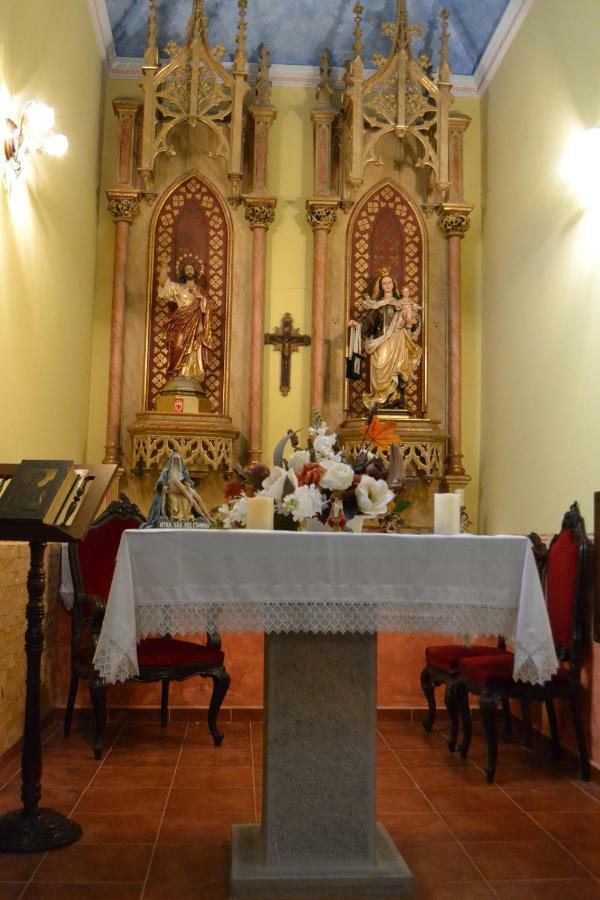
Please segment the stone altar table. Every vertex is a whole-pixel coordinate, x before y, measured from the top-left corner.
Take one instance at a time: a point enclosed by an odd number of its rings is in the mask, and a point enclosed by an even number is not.
[[[391,839],[375,817],[376,695],[376,631],[416,631],[462,634],[504,634],[515,643],[515,676],[530,681],[543,681],[555,671],[557,663],[542,592],[528,539],[517,537],[340,534],[232,531],[155,530],[125,532],[119,552],[106,616],[95,659],[99,671],[109,683],[137,672],[136,641],[149,634],[188,634],[206,630],[266,632],[264,783],[262,824],[233,826],[231,892],[233,898],[395,898],[411,893],[411,876]]]

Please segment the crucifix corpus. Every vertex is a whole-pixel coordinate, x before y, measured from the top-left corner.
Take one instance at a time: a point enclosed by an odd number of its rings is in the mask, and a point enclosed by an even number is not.
[[[309,346],[311,342],[311,336],[299,334],[299,329],[293,327],[293,316],[289,313],[285,313],[282,318],[280,326],[275,328],[273,333],[266,333],[264,337],[264,343],[273,345],[275,349],[281,352],[280,391],[283,396],[287,396],[290,390],[291,368],[291,354],[301,346]]]

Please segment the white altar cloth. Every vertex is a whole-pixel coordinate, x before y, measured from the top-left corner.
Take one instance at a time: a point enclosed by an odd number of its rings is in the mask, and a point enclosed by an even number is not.
[[[517,536],[471,536],[404,535],[146,529],[126,531],[121,539],[107,610],[94,661],[99,674],[108,684],[138,674],[136,643],[151,634],[194,634],[206,631],[235,632],[422,632],[473,637],[503,634],[515,649],[514,678],[541,684],[556,672],[557,660],[542,590],[528,538]]]

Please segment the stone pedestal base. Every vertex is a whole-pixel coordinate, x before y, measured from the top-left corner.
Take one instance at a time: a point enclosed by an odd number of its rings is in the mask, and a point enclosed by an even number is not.
[[[235,826],[233,831],[231,897],[251,900],[281,898],[301,900],[398,897],[409,893],[413,878],[384,828],[376,823],[376,636],[365,634],[268,633],[265,640],[265,718],[262,826]]]
[[[388,898],[410,897],[412,893],[413,879],[404,861],[383,825],[378,823],[376,833],[376,858],[374,866],[342,871],[333,866],[329,870],[322,866],[319,871],[284,869],[280,870],[265,864],[261,828],[257,825],[235,825],[232,830],[231,898],[253,900],[357,900],[382,900]]]

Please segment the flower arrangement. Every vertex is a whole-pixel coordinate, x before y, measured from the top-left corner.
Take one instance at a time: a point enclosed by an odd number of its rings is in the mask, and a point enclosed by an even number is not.
[[[359,521],[368,516],[392,523],[410,503],[396,496],[404,477],[403,465],[398,445],[392,442],[390,428],[374,419],[363,428],[366,444],[356,456],[341,451],[336,433],[330,433],[327,424],[314,412],[305,448],[300,447],[297,433],[289,430],[274,450],[274,465],[270,471],[263,463],[236,471],[236,476],[225,488],[226,503],[219,507],[214,518],[218,528],[245,528],[248,498],[257,496],[272,497],[275,503],[275,528],[295,530],[306,521],[316,521],[335,530],[354,530]],[[378,453],[382,449],[389,449],[389,463]],[[292,451],[286,459],[283,454],[289,441]]]

